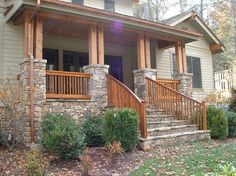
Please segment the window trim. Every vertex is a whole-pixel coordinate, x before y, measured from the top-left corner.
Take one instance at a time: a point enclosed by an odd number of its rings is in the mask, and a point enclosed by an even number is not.
[[[104,10],[110,12],[115,13],[115,0],[104,0]],[[105,7],[107,7],[106,4],[109,3],[113,3],[113,10],[110,10]]]
[[[186,59],[189,58],[195,58],[199,59],[200,64],[199,62],[200,67],[201,79],[200,77],[201,85],[198,87],[194,87],[194,83],[192,80],[192,89],[199,89],[199,90],[203,89],[203,80],[202,67],[201,58],[197,56],[187,55],[186,54]],[[172,71],[172,73],[173,78],[176,73],[175,71],[177,70],[175,69],[177,66],[176,57],[176,53],[172,53],[172,57],[171,61],[172,60],[171,64],[172,68],[171,73]],[[188,72],[188,73],[193,74],[193,78],[194,77],[194,73],[192,73]],[[187,68],[188,66],[188,61],[187,63]],[[174,62],[174,58],[175,60],[175,65]]]

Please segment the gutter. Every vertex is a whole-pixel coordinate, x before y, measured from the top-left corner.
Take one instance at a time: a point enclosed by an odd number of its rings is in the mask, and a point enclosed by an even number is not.
[[[33,69],[34,71],[34,67],[33,63],[34,59],[33,53],[31,53],[28,49],[29,65],[29,78],[30,90],[29,94],[30,98],[30,111],[29,115],[30,119],[31,137],[31,143],[34,144],[35,142],[35,133],[34,116],[34,100],[33,102],[34,94],[34,74]],[[31,30],[34,30],[35,26],[35,21],[34,23],[35,17],[35,16],[40,8],[41,1],[39,0],[37,0],[37,3],[35,8],[32,14],[31,19],[31,24],[29,27],[30,29],[30,34],[32,34],[32,32]],[[31,48],[32,47],[33,49],[33,43],[31,43],[30,39],[33,40],[31,39],[35,36],[30,36],[28,42],[29,43],[28,47],[32,44]],[[33,25],[33,29],[31,26],[31,25]]]

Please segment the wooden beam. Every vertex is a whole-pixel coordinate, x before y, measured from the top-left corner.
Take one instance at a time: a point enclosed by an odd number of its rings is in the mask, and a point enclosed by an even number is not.
[[[148,35],[145,35],[145,62],[146,68],[151,68],[151,54],[150,51],[151,53],[150,48],[150,39]]]
[[[177,73],[183,73],[183,64],[182,59],[183,55],[181,46],[182,46],[181,42],[176,42],[175,46],[176,58],[177,69]]]
[[[88,45],[89,43],[89,64],[96,64],[98,63],[97,54],[97,26],[95,25],[90,25],[89,28],[89,40]]]
[[[33,54],[33,25],[31,21],[31,15],[28,14],[24,16],[24,57],[27,58],[29,57],[29,54]]]
[[[137,37],[137,51],[138,65],[138,69],[144,69],[145,67],[145,42],[144,44],[145,39],[144,38],[144,34],[138,34]]]
[[[36,17],[35,26],[35,45],[34,50],[35,58],[38,59],[43,59],[43,53],[42,55],[43,50],[42,52],[43,48],[43,21],[38,17]]]
[[[183,42],[181,42],[182,57],[183,69],[183,73],[187,73],[187,61],[186,54],[185,43]]]
[[[211,52],[215,53],[216,52],[219,50],[221,50],[222,45],[220,44],[211,44],[210,47]]]
[[[103,26],[100,26],[99,24],[97,31],[98,29],[98,64],[100,64],[104,65],[104,33]]]

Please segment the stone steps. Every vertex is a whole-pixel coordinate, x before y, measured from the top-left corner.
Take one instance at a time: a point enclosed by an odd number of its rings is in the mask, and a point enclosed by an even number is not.
[[[154,136],[159,136],[173,134],[177,133],[181,133],[188,132],[197,131],[198,129],[197,125],[183,125],[179,126],[165,127],[156,128],[152,128],[147,130],[148,134],[149,137]]]
[[[146,128],[150,129],[153,128],[168,127],[176,126],[185,125],[185,121],[183,120],[173,120],[161,121],[157,121],[153,120],[155,121],[148,121],[148,124],[147,122],[148,127]]]
[[[160,121],[158,122],[165,121],[178,120],[176,116],[170,115],[148,115],[147,118],[148,122],[154,122],[155,121],[157,122]]]
[[[209,140],[210,138],[210,133],[209,129],[208,131],[196,130],[198,131],[193,131],[178,133],[164,135],[158,136],[149,136],[148,138],[144,139],[145,138],[140,138],[139,146],[144,150],[149,150],[158,146],[162,145],[166,145],[170,144],[172,145],[178,143],[182,143],[190,141],[201,140]]]

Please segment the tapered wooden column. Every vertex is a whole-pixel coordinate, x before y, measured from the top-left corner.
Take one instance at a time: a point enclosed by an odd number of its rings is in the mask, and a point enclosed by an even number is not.
[[[97,40],[98,44],[98,64],[104,65],[104,33],[103,26],[98,26],[97,28],[98,32],[97,30],[98,38]]]
[[[43,52],[42,54],[43,50],[43,22],[40,18],[36,17],[35,26],[35,34],[34,53],[36,59],[43,59]]]
[[[24,19],[24,58],[28,58],[29,57],[29,53],[32,54],[33,54],[33,23],[31,21],[31,15],[29,14],[25,14]]]
[[[175,45],[176,57],[177,69],[177,73],[187,73],[187,63],[186,58],[185,43],[180,41],[178,41],[178,43],[177,41]]]
[[[138,69],[144,69],[146,64],[145,57],[145,39],[144,34],[138,34],[137,37],[137,53],[138,65]]]
[[[97,48],[98,50],[97,43],[97,26],[94,24],[93,24],[89,26],[89,32],[88,30],[89,34],[88,32],[89,39],[88,41],[89,47],[89,64],[97,64],[98,62],[98,55]]]
[[[146,68],[151,68],[151,60],[150,45],[150,39],[148,35],[145,35],[145,62]]]

